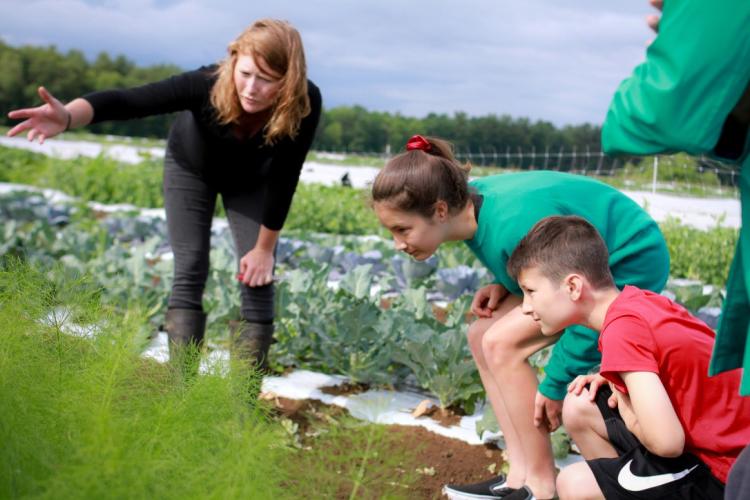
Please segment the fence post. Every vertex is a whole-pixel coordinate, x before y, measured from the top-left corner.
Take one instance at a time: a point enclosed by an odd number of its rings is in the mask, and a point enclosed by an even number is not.
[[[652,187],[652,194],[656,193],[656,186],[658,174],[658,156],[655,155],[654,158],[653,168]]]

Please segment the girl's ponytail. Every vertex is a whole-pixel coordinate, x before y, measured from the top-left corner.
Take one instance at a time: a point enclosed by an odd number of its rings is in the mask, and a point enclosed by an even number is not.
[[[463,209],[469,201],[468,173],[471,167],[469,163],[462,165],[455,158],[451,144],[443,139],[415,135],[406,143],[406,152],[397,155],[388,162],[375,179],[372,189],[372,203],[386,202],[404,211],[415,212],[429,218],[434,212],[436,202],[440,200],[445,201],[451,213],[455,213]]]

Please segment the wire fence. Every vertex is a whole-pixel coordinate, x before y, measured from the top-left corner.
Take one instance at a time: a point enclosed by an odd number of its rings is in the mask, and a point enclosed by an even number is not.
[[[587,148],[547,148],[543,150],[506,147],[502,149],[490,147],[485,149],[470,150],[465,148],[456,148],[454,152],[459,161],[468,162],[479,170],[505,169],[512,170],[553,170],[603,178],[608,182],[622,188],[655,192],[668,192],[707,196],[738,197],[739,165],[724,162],[705,156],[696,157],[683,154],[647,156],[609,156],[600,151]],[[374,165],[385,163],[392,155],[387,149],[383,152],[328,152],[320,151],[316,154],[335,159],[375,158]]]

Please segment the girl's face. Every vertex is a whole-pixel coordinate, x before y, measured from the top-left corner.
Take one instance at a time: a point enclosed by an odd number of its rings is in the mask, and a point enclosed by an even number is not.
[[[435,253],[439,245],[444,241],[445,221],[443,216],[437,212],[429,219],[419,214],[398,209],[387,203],[380,202],[374,204],[374,210],[381,224],[393,234],[395,249],[409,254],[415,259],[421,261],[425,260]]]
[[[262,57],[255,57],[245,54],[239,54],[234,67],[234,81],[238,97],[244,111],[248,113],[257,113],[271,108],[275,103],[277,95],[281,86],[281,76],[270,69]]]

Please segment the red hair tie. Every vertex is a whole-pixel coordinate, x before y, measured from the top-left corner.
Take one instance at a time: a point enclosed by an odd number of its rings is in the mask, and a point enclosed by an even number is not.
[[[425,152],[428,152],[432,150],[432,145],[427,139],[420,135],[415,135],[410,138],[406,144],[407,151],[416,150],[421,150]]]

